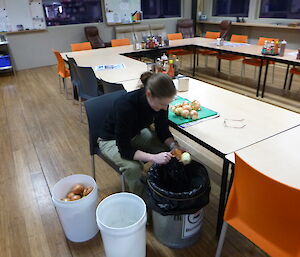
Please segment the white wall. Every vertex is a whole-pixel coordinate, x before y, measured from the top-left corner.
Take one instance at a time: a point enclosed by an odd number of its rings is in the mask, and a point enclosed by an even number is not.
[[[260,36],[278,38],[287,40],[288,44],[287,48],[296,49],[300,48],[299,40],[299,36],[300,30],[289,29],[285,28],[276,28],[256,27],[236,26],[232,26],[231,32],[234,34],[243,34],[249,36],[249,43],[255,44]],[[259,9],[261,1],[259,0],[250,0],[249,17],[245,19],[246,22],[253,23],[284,24],[288,25],[287,24],[291,22],[300,22],[300,20],[282,19],[275,19],[259,18]],[[212,16],[212,10],[213,0],[204,0],[204,7],[203,14],[206,14],[208,18],[208,21],[220,21],[226,19],[234,21],[237,19],[234,17],[222,17]],[[205,25],[204,31],[218,31],[218,25]]]
[[[70,44],[87,41],[84,34],[84,27],[88,25],[93,25],[97,26],[100,33],[100,37],[106,42],[108,42],[115,37],[114,27],[106,25],[104,16],[104,23],[96,23],[48,27],[47,31],[41,32],[32,32],[16,34],[8,34],[9,44],[16,70],[19,70],[56,64],[55,58],[51,50],[53,48],[61,52],[65,52],[70,51]],[[167,33],[174,33],[176,29],[176,23],[179,18],[167,18],[165,19],[160,19],[146,20],[141,23],[146,24],[154,24],[163,22],[166,26]],[[191,18],[191,6],[192,0],[182,0],[182,18]],[[103,1],[101,6],[104,6]]]

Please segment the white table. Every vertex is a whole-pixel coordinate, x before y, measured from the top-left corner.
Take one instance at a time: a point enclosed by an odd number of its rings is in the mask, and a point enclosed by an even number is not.
[[[269,177],[282,183],[298,189],[300,189],[300,160],[299,156],[300,136],[300,126],[296,127],[272,137],[240,150],[236,152],[242,159],[254,168]],[[233,153],[225,157],[231,162],[235,164],[234,154]]]
[[[130,46],[112,47],[108,48],[104,48],[82,51],[62,53],[62,57],[66,60],[66,56],[74,58],[78,66],[84,66],[93,68],[97,77],[106,81],[115,83],[135,79],[139,79],[141,74],[147,70],[147,65],[140,61],[121,55],[120,53],[133,51],[131,44]],[[126,68],[122,69],[109,69],[97,71],[95,69],[96,66],[101,65],[111,65],[113,64],[124,64]]]

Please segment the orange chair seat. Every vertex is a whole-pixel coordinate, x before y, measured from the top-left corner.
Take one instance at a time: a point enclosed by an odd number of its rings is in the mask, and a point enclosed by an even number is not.
[[[291,73],[295,74],[300,75],[300,68],[293,68],[290,70],[290,74]]]
[[[243,63],[246,64],[256,66],[260,66],[261,59],[260,61],[260,59],[252,58],[248,59],[250,58],[247,58],[243,60]],[[275,62],[273,61],[269,61],[269,64],[275,64]],[[263,60],[263,65],[266,65],[266,60]]]
[[[167,51],[168,55],[178,55],[176,56],[188,55],[193,54],[193,51],[189,50],[181,49],[175,49],[173,50],[169,50]]]
[[[197,54],[208,55],[215,55],[219,53],[217,51],[207,50],[197,50],[196,52]]]
[[[61,72],[58,72],[58,76],[59,74],[62,78],[66,78],[70,77],[70,70],[66,68],[65,67],[65,71],[63,72],[59,71]]]
[[[232,54],[221,54],[216,57],[219,59],[221,59],[230,61],[242,59],[245,57],[241,56]]]

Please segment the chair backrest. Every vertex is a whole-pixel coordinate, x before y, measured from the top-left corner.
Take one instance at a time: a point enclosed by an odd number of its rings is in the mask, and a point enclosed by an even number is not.
[[[235,35],[235,34],[231,36],[230,42],[241,43],[248,43],[248,36],[246,35]]]
[[[130,40],[127,38],[123,38],[121,39],[112,39],[111,42],[112,47],[122,46],[126,45],[130,45]]]
[[[102,84],[104,94],[111,93],[116,91],[125,90],[124,86],[122,85],[124,84],[117,83],[113,83],[102,80],[101,81],[101,86]]]
[[[218,32],[212,32],[208,31],[207,33],[206,31],[205,38],[215,39],[220,38],[220,34],[222,33]]]
[[[91,67],[83,67],[77,66],[78,76],[79,80],[78,89],[78,95],[83,99],[88,99],[90,98],[99,96],[98,86],[97,81],[97,79],[93,70]]]
[[[104,121],[112,107],[116,99],[126,94],[126,91],[118,91],[113,93],[107,94],[85,101],[84,103],[88,120],[89,132],[90,155],[98,154],[98,145],[97,140],[104,125]]]
[[[74,58],[70,57],[67,56],[69,67],[71,79],[71,81],[74,87],[78,87],[79,80],[77,68],[77,64]]]
[[[69,68],[70,72],[71,80],[73,87],[73,97],[75,100],[79,100],[78,97],[78,86],[80,82],[79,81],[79,77],[77,69],[77,64],[74,58],[70,57],[67,56]]]
[[[259,37],[259,39],[257,45],[264,45],[264,42],[267,41],[279,41],[279,39],[273,38]]]
[[[174,40],[183,39],[183,37],[182,33],[173,33],[171,34],[167,34],[168,40]]]
[[[185,38],[193,38],[194,36],[194,23],[192,19],[182,19],[177,21],[177,32],[182,33],[184,39]]]
[[[271,256],[278,256],[285,257],[300,256],[300,246],[299,242],[300,236],[300,190],[295,188],[290,187],[275,180],[263,174],[248,164],[237,155],[235,157],[235,169],[234,178],[225,211],[224,220],[262,249]]]
[[[229,35],[229,31],[232,25],[232,22],[229,20],[223,20],[220,24],[220,28],[221,38],[222,38],[226,39],[228,36]]]
[[[93,49],[102,48],[106,47],[105,46],[105,43],[103,41],[100,37],[99,35],[98,28],[95,26],[87,26],[84,28],[86,39],[90,42]]]
[[[81,43],[75,43],[71,44],[71,48],[72,52],[76,51],[91,50],[92,48],[91,43],[89,42],[85,42]]]
[[[53,49],[52,50],[57,60],[57,73],[61,75],[61,76],[65,78],[66,76],[67,78],[67,69],[66,69],[64,61],[61,55],[57,50]]]

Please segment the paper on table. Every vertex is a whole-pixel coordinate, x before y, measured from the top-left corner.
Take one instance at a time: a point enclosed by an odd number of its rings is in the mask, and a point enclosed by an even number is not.
[[[239,43],[229,42],[225,41],[224,43],[223,41],[223,46],[229,46],[233,47],[244,46],[248,46],[251,44],[245,43]],[[217,45],[217,42],[212,42],[209,44],[216,45]]]
[[[101,65],[95,66],[95,71],[98,71],[107,69],[111,70],[112,69],[124,69],[125,67],[125,65],[123,64],[115,64],[111,65]]]

